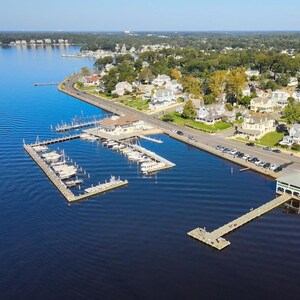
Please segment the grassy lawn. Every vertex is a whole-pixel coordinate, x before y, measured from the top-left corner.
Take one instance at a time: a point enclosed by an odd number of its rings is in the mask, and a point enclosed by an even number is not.
[[[144,111],[149,110],[149,100],[137,99],[124,99],[126,100],[121,100],[120,102],[127,106],[140,110]]]
[[[284,133],[282,132],[270,132],[265,135],[260,139],[256,142],[256,143],[260,145],[272,147],[276,145],[277,143],[281,141],[284,135]]]
[[[76,83],[75,87],[80,90],[83,91],[94,91],[96,88],[96,86],[91,86],[85,87],[83,86],[81,87]]]
[[[233,126],[229,123],[220,121],[221,122],[217,122],[213,125],[209,125],[195,121],[190,119],[186,119],[182,117],[177,113],[176,112],[171,114],[174,119],[173,123],[180,125],[185,125],[187,124],[196,129],[199,129],[204,131],[213,132],[221,131],[232,127]]]

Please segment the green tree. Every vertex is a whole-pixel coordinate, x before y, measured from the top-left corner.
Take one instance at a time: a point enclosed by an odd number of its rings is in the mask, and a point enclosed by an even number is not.
[[[86,76],[90,75],[91,73],[91,71],[86,67],[82,67],[81,70],[81,75]]]
[[[162,118],[163,121],[168,122],[173,122],[174,120],[174,118],[172,114],[165,114]]]
[[[248,107],[250,106],[251,97],[249,96],[245,96],[243,97],[239,100],[239,104],[243,106]]]
[[[107,64],[111,64],[113,61],[113,57],[111,56],[107,56],[102,58],[97,59],[94,65],[98,70],[102,70],[106,65]]]
[[[143,68],[139,74],[139,79],[143,82],[151,82],[154,78],[154,76],[151,69],[146,67],[144,68]]]
[[[205,105],[209,105],[215,103],[216,101],[216,99],[214,95],[212,94],[207,94],[209,95],[204,95],[203,97],[204,103]]]
[[[288,105],[284,108],[283,115],[286,120],[288,124],[292,124],[297,121],[298,122],[300,122],[300,103],[295,101],[295,99],[291,97],[290,96]]]
[[[195,107],[192,101],[190,100],[188,100],[185,105],[184,104],[182,116],[185,118],[195,119],[196,115],[197,115]]]

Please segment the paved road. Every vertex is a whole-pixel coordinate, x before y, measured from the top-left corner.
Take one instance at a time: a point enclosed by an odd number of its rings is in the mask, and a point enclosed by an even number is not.
[[[230,132],[225,131],[224,133],[210,134],[164,122],[156,118],[152,115],[148,115],[140,111],[134,110],[115,101],[105,99],[83,92],[79,93],[73,86],[78,80],[78,75],[75,75],[66,82],[63,90],[62,91],[81,100],[89,103],[93,105],[117,114],[128,114],[133,113],[139,116],[142,120],[158,127],[164,131],[180,130],[186,135],[192,135],[200,143],[213,147],[220,145],[227,147],[234,148],[250,155],[258,157],[266,162],[275,163],[278,165],[282,165],[286,166],[285,171],[296,170],[300,170],[300,157],[290,155],[282,153],[275,153],[266,151],[258,147],[249,147],[242,143],[227,138]]]

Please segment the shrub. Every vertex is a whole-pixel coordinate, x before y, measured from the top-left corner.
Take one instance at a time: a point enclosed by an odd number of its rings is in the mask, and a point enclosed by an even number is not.
[[[294,143],[291,147],[291,149],[296,151],[300,151],[300,144],[296,144]]]

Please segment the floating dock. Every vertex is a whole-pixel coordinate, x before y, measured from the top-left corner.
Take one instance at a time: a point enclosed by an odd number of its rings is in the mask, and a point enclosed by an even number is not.
[[[56,82],[51,82],[49,83],[35,83],[34,86],[57,86],[60,84]]]
[[[162,142],[164,141],[160,140],[146,136],[140,135],[139,138],[153,142],[160,144],[164,143]]]
[[[112,182],[105,183],[96,187],[99,187],[91,190],[91,191],[77,196],[73,194],[73,192],[67,188],[63,181],[59,179],[59,178],[51,169],[41,157],[33,150],[32,146],[28,145],[24,145],[24,148],[31,157],[47,176],[50,180],[61,193],[65,198],[69,202],[73,202],[78,201],[97,195],[128,184],[128,180],[119,180]]]
[[[221,250],[230,245],[230,242],[224,239],[223,236],[236,229],[268,212],[277,207],[283,204],[292,198],[292,196],[288,194],[284,194],[280,196],[261,206],[232,221],[217,229],[211,232],[207,232],[204,228],[197,228],[187,233],[190,236],[216,249]]]
[[[80,134],[75,134],[77,135],[72,135],[59,138],[43,141],[39,141],[35,143],[27,145],[31,147],[37,146],[41,146],[53,144],[63,142],[80,138]]]

